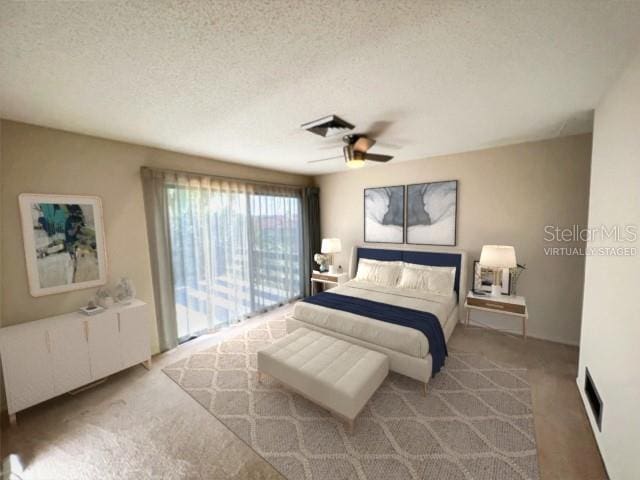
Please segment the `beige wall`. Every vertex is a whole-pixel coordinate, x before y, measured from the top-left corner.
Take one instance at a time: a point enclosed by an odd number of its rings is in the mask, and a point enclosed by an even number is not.
[[[29,295],[17,199],[20,193],[86,194],[101,196],[103,204],[110,286],[121,276],[129,276],[135,283],[140,299],[153,304],[150,262],[141,183],[139,171],[143,165],[177,169],[281,183],[308,184],[311,178],[302,176],[255,168],[186,155],[2,120],[2,177],[1,220],[4,233],[0,237],[2,244],[2,325],[9,325],[71,311],[85,304],[94,293],[93,289],[36,298]],[[152,334],[154,350],[157,350],[157,333],[154,326]]]
[[[585,405],[610,478],[624,480],[638,479],[640,471],[640,415],[637,410],[640,405],[640,348],[640,323],[638,303],[638,288],[640,284],[640,242],[637,237],[619,241],[596,239],[589,243],[589,247],[635,247],[636,253],[631,256],[590,256],[586,262],[585,285],[580,352],[578,387],[583,394],[585,367],[589,369],[603,402],[602,431],[595,425],[587,399]],[[589,218],[589,227],[632,225],[638,227],[640,218],[640,53],[596,108],[595,116]]]
[[[399,163],[316,177],[316,182],[321,188],[322,228],[324,236],[336,236],[342,239],[344,252],[337,258],[346,268],[349,247],[363,240],[363,188],[368,187],[452,179],[459,179],[458,247],[468,252],[470,262],[479,256],[481,245],[489,243],[509,243],[515,245],[519,260],[530,267],[521,277],[519,292],[527,296],[531,311],[530,330],[532,335],[568,343],[578,343],[584,259],[577,257],[545,257],[543,250],[543,227],[548,224],[568,225],[586,222],[591,136],[584,135],[409,162]],[[308,177],[265,170],[2,120],[2,192],[0,206],[3,233],[0,237],[2,252],[2,325],[9,325],[70,311],[86,303],[95,290],[86,290],[37,298],[30,297],[28,288],[16,196],[23,192],[42,193],[93,194],[103,198],[110,284],[126,274],[135,282],[141,299],[153,303],[147,238],[139,170],[142,165],[156,166],[285,183],[303,184],[310,182]],[[511,323],[488,317],[476,318],[501,327],[514,327]],[[157,342],[155,329],[152,333],[154,346]]]
[[[2,123],[0,120],[0,327],[2,324],[2,317],[4,298],[4,289],[2,288],[3,282],[3,257],[2,253],[3,237],[3,228],[4,220],[2,216],[3,198],[3,184],[4,172],[2,150]]]
[[[352,246],[363,242],[363,188],[446,180],[458,180],[457,249],[467,250],[470,273],[472,261],[478,258],[483,244],[507,244],[515,246],[519,263],[528,264],[520,279],[518,293],[526,296],[530,311],[529,332],[533,336],[576,345],[579,338],[584,267],[584,257],[552,257],[544,255],[544,225],[559,225],[586,224],[587,217],[591,140],[590,134],[545,141],[515,145],[466,153],[370,167],[365,169],[320,176],[315,179],[321,190],[322,236],[337,237],[343,241],[343,252],[336,259],[346,268],[348,264],[348,256]],[[514,329],[514,321],[494,316],[474,314],[474,319],[500,328]],[[419,247],[404,245],[408,249],[447,250],[446,247]]]

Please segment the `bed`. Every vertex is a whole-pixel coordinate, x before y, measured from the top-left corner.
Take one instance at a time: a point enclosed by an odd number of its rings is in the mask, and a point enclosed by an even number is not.
[[[446,343],[449,339],[461,315],[460,300],[460,287],[465,284],[465,270],[466,260],[464,252],[433,252],[354,247],[349,270],[351,280],[330,290],[334,301],[371,303],[387,305],[401,313],[403,308],[412,313],[419,312],[436,317]],[[373,314],[360,309],[342,310],[343,306],[317,302],[313,298],[296,304],[293,313],[287,316],[286,322],[288,334],[303,326],[385,354],[389,359],[391,370],[426,383],[434,374],[434,362],[436,344],[431,345],[424,331],[402,325],[372,318]],[[432,294],[422,291],[415,291],[359,280],[356,273],[360,259],[388,262],[398,262],[437,267],[455,267],[455,277],[450,295]]]

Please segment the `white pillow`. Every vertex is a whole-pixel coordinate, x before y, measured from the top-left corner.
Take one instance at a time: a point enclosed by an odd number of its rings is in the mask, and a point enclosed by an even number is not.
[[[429,280],[428,290],[432,293],[445,296],[450,296],[454,289],[455,275],[455,266],[448,271],[438,270],[433,270]]]
[[[373,278],[373,282],[383,286],[396,287],[403,267],[402,262],[398,261],[399,262],[380,262],[375,269]]]
[[[415,268],[405,265],[403,268],[399,282],[398,287],[399,288],[415,290],[428,290],[428,281],[430,270],[425,268]]]
[[[359,259],[358,268],[356,276],[356,280],[366,281],[389,287],[396,287],[403,267],[403,262],[399,261],[380,261],[368,259]]]
[[[369,278],[373,276],[373,271],[376,265],[372,261],[365,259],[359,259],[358,266],[355,278],[357,280],[365,281],[369,281]]]
[[[441,267],[404,263],[398,286],[399,288],[403,288],[415,290],[421,290],[440,295],[449,296],[453,292],[455,280],[456,267]]]

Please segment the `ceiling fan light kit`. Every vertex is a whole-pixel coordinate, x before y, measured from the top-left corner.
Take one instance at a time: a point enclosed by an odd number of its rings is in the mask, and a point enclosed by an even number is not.
[[[357,160],[353,159],[355,160],[346,161],[347,168],[348,167],[352,169],[355,169],[363,167],[365,165],[365,161],[363,160]]]
[[[353,144],[343,146],[343,153],[346,165],[350,168],[360,168],[364,166],[365,162],[363,153],[355,150]]]

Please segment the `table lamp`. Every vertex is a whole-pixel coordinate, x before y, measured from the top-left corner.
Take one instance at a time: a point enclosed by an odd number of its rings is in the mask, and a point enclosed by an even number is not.
[[[329,273],[333,275],[337,274],[337,268],[334,264],[333,254],[341,252],[341,243],[340,239],[336,238],[326,238],[322,240],[321,249],[321,253],[330,255]]]
[[[491,288],[491,296],[501,296],[501,287],[499,284],[499,275],[502,269],[507,268],[515,268],[517,265],[514,246],[490,245],[484,245],[482,249],[479,263],[482,267],[486,267],[494,270],[494,282]]]

